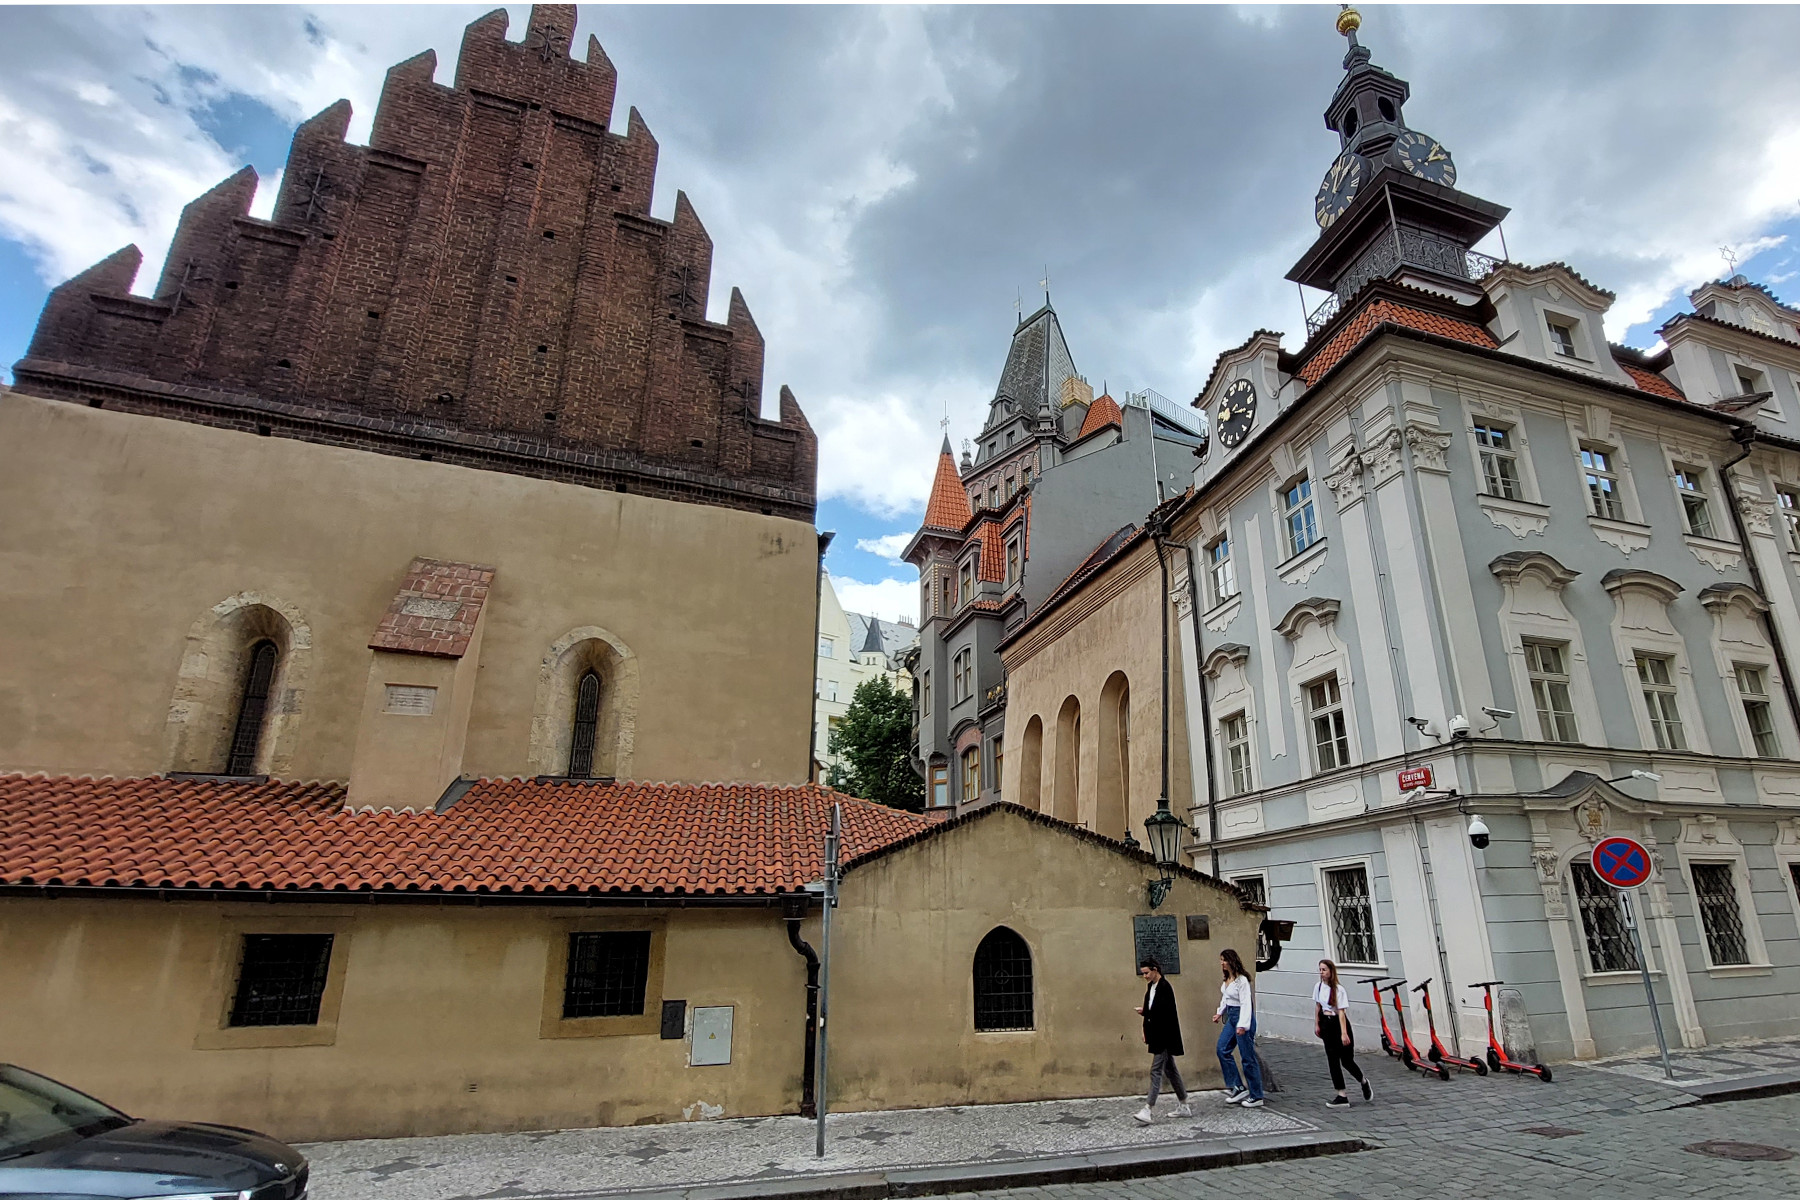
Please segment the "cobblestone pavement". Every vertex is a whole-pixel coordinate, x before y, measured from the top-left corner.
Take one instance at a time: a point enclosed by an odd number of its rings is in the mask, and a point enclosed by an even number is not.
[[[1675,1086],[1686,1086],[1800,1072],[1800,1039],[1726,1043],[1697,1050],[1682,1050],[1671,1054]],[[1597,1069],[1660,1083],[1666,1081],[1660,1057],[1653,1051],[1593,1062],[1589,1065]]]
[[[791,1178],[812,1174],[953,1163],[985,1163],[1107,1148],[1194,1145],[1248,1135],[1309,1133],[1319,1122],[1269,1107],[1251,1111],[1224,1104],[1218,1092],[1194,1093],[1194,1118],[1173,1118],[1172,1097],[1160,1103],[1157,1123],[1145,1128],[1131,1119],[1142,1097],[837,1114],[828,1117],[828,1154],[815,1158],[815,1122],[797,1117],[748,1118],[608,1129],[316,1143],[303,1148],[311,1163],[311,1200],[467,1200]]]
[[[1056,1186],[983,1193],[980,1200],[1188,1200],[1195,1197],[1291,1197],[1322,1200],[1419,1200],[1463,1197],[1571,1200],[1583,1191],[1685,1200],[1791,1200],[1800,1195],[1800,1094],[1706,1105],[1661,1081],[1660,1060],[1653,1081],[1615,1067],[1558,1066],[1552,1085],[1523,1077],[1454,1077],[1448,1083],[1412,1075],[1378,1052],[1362,1062],[1376,1090],[1374,1102],[1331,1111],[1320,1107],[1329,1096],[1322,1055],[1311,1046],[1265,1041],[1264,1049],[1287,1088],[1273,1105],[1316,1121],[1324,1132],[1361,1133],[1383,1148],[1364,1153],[1226,1168],[1124,1182]],[[1785,1160],[1741,1161],[1693,1152],[1687,1148],[1712,1141],[1774,1148],[1793,1155]],[[1706,1074],[1705,1059],[1718,1057],[1701,1050],[1676,1056],[1694,1079]],[[1743,1064],[1757,1075],[1774,1069],[1760,1061]],[[1756,1058],[1756,1048],[1739,1048],[1732,1053]]]

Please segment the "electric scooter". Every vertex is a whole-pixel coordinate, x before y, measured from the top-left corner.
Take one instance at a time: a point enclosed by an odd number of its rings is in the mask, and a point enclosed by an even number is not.
[[[1385,1053],[1397,1058],[1405,1059],[1394,1040],[1385,1017],[1385,1007],[1381,999],[1379,984],[1388,977],[1376,977],[1358,981],[1369,984],[1372,988],[1381,1028],[1380,1036],[1381,1046]]]
[[[1507,1056],[1504,1047],[1497,1038],[1495,1031],[1492,988],[1505,981],[1496,980],[1467,985],[1472,988],[1478,987],[1484,989],[1484,1005],[1487,1016],[1489,1046],[1486,1055],[1488,1065],[1494,1070],[1505,1070],[1520,1074],[1535,1075],[1548,1084],[1552,1081],[1551,1067],[1514,1062]]]
[[[1407,982],[1403,979],[1387,988],[1377,990],[1393,992],[1393,1005],[1399,1029],[1402,1061],[1410,1068],[1436,1074],[1440,1080],[1447,1081],[1449,1077],[1449,1068],[1442,1063],[1434,1061],[1419,1053],[1411,1041],[1404,1018],[1401,993]]]
[[[1461,1058],[1451,1054],[1441,1041],[1436,1032],[1429,988],[1431,980],[1427,979],[1412,990],[1423,995],[1423,1003],[1427,1016],[1430,1042],[1429,1057],[1441,1067],[1446,1064],[1473,1071],[1476,1075],[1485,1076],[1490,1072],[1487,1064],[1480,1058]]]

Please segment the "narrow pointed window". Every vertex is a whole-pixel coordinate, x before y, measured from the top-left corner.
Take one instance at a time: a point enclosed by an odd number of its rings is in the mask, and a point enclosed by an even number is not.
[[[229,750],[225,773],[229,775],[247,775],[255,773],[257,756],[260,745],[273,680],[278,660],[278,651],[274,642],[265,640],[257,643],[251,648],[247,675],[237,720]]]
[[[591,670],[582,676],[578,688],[568,775],[577,778],[586,778],[592,775],[597,732],[600,692],[600,681],[597,673]]]

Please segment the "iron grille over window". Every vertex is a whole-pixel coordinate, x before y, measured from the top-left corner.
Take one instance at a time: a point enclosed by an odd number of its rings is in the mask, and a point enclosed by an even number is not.
[[[1599,973],[1639,970],[1639,960],[1617,893],[1597,876],[1588,863],[1577,861],[1570,865],[1592,972]]]
[[[1005,927],[997,927],[984,938],[977,949],[974,961],[974,1026],[977,1031],[1030,1030],[1033,1026],[1033,986],[1031,957],[1027,945],[1019,935]]]
[[[1264,877],[1260,875],[1236,877],[1229,881],[1240,890],[1250,902],[1259,905],[1267,906],[1266,887]]]
[[[246,775],[255,773],[257,755],[279,652],[273,642],[264,640],[252,646],[245,685],[226,765],[226,775]]]
[[[333,934],[245,935],[241,962],[229,1024],[235,1026],[317,1025],[322,996],[325,988],[333,939]]]
[[[1750,960],[1731,864],[1722,863],[1694,863],[1691,867],[1696,903],[1706,937],[1710,957],[1714,966],[1747,965]]]
[[[1366,869],[1362,865],[1325,871],[1327,898],[1336,956],[1340,963],[1374,964],[1378,961],[1374,931],[1373,913]]]
[[[621,932],[579,932],[570,934],[563,1011],[563,1018],[643,1015],[652,937],[650,930]]]
[[[597,673],[591,670],[584,674],[579,682],[568,772],[571,777],[586,778],[592,776],[594,752],[596,744],[600,689],[600,681]]]

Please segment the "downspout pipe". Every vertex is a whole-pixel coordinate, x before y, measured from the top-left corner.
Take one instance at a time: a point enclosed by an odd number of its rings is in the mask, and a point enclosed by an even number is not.
[[[816,1116],[815,1086],[816,1044],[820,987],[820,958],[812,947],[800,937],[800,927],[809,904],[805,898],[796,898],[785,901],[784,915],[789,943],[806,961],[807,969],[804,1047],[800,1115],[809,1119]]]
[[[1719,475],[1738,540],[1743,549],[1746,564],[1754,589],[1767,601],[1768,593],[1744,524],[1739,502],[1729,474],[1730,468],[1745,460],[1753,451],[1759,432],[1755,426],[1747,424],[1734,429],[1731,436],[1741,447],[1740,453],[1720,466]],[[1776,626],[1767,611],[1759,615],[1781,673],[1784,696],[1792,719],[1800,723],[1800,705],[1784,646]]]
[[[1199,674],[1202,655],[1201,619],[1197,578],[1198,565],[1190,543],[1181,543],[1188,567],[1188,583],[1190,603],[1190,615],[1194,636],[1196,661],[1187,667],[1198,675],[1201,724],[1204,751],[1206,796],[1211,872],[1215,880],[1220,877],[1218,838],[1218,791],[1211,741],[1212,723],[1210,713],[1210,696],[1204,675]],[[1193,750],[1190,746],[1190,765]]]
[[[1169,577],[1165,537],[1167,530],[1166,520],[1162,512],[1154,510],[1146,524],[1156,549],[1160,567],[1162,590],[1158,600],[1161,619],[1161,765],[1159,809],[1169,809],[1170,677],[1170,634],[1168,614],[1169,600]]]

